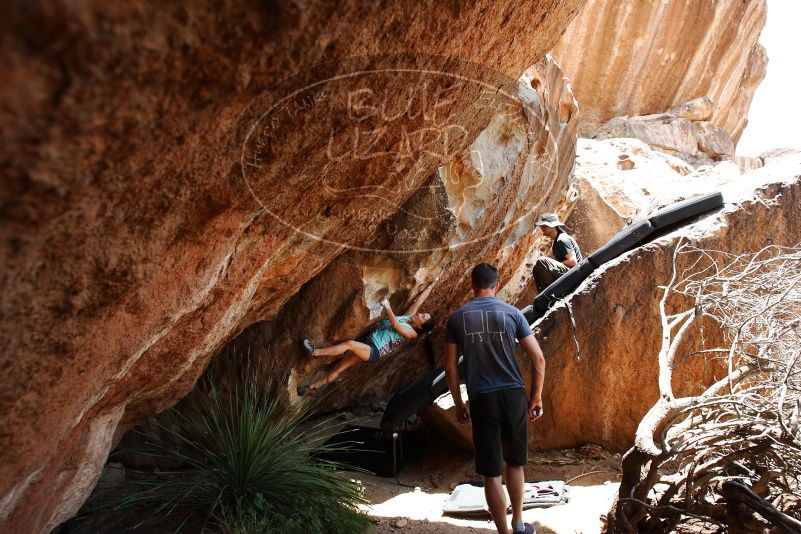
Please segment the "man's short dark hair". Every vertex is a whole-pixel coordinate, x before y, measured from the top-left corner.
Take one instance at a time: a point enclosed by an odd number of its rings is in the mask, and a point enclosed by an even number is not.
[[[481,263],[472,269],[471,278],[473,286],[477,289],[488,289],[494,287],[498,280],[498,269],[487,263]]]

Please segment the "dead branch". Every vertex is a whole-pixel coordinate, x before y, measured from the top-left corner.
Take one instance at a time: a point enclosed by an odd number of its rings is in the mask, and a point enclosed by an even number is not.
[[[737,501],[751,514],[756,513],[776,525],[801,531],[801,522],[790,514],[799,514],[798,499],[785,498],[801,491],[801,271],[801,247],[769,246],[755,253],[736,255],[718,251],[702,250],[681,241],[674,250],[670,281],[661,290],[659,309],[663,335],[657,356],[659,367],[658,384],[660,397],[639,423],[633,447],[623,456],[623,473],[619,497],[607,519],[607,532],[668,531],[681,521],[698,520],[717,523],[734,520],[727,503]],[[699,395],[676,398],[672,389],[673,367],[690,357],[720,359],[728,371]],[[708,317],[722,329],[726,345],[703,348],[677,358],[683,339],[692,334],[699,318]],[[739,519],[749,523],[760,520],[753,516]]]
[[[726,499],[731,503],[740,503],[745,505],[757,512],[772,524],[778,527],[784,532],[791,534],[796,534],[801,531],[801,522],[783,513],[777,509],[769,502],[757,495],[746,486],[744,484],[732,481],[727,481],[721,484],[721,492]]]

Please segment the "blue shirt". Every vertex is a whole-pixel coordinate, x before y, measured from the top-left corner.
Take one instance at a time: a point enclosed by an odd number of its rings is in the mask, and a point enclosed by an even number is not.
[[[532,334],[529,325],[520,310],[494,297],[476,297],[451,314],[447,324],[447,342],[456,344],[464,358],[465,381],[469,396],[505,389],[523,388],[524,384],[515,354],[516,347],[515,340],[520,340]]]
[[[369,338],[379,351],[380,358],[391,353],[400,345],[405,341],[405,338],[395,330],[389,320],[384,320],[379,323],[377,328],[373,332],[369,334]],[[411,316],[396,316],[397,320],[402,325],[411,329]]]

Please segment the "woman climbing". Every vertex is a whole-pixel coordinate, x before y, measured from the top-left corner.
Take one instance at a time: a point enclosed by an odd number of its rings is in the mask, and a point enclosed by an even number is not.
[[[302,346],[311,357],[338,356],[347,352],[351,353],[340,360],[333,370],[326,375],[307,385],[299,386],[297,392],[299,396],[315,395],[319,388],[334,381],[346,370],[361,361],[375,363],[387,357],[406,341],[431,332],[435,323],[434,318],[431,314],[418,312],[419,308],[429,295],[442,272],[442,270],[406,311],[404,315],[396,316],[386,298],[381,301],[381,305],[386,311],[388,319],[380,322],[375,330],[355,340],[349,340],[324,348],[316,348],[309,339],[302,339]]]

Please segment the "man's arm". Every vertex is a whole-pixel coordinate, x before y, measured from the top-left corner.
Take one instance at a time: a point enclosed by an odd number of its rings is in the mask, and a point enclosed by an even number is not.
[[[536,419],[542,414],[536,415],[533,410],[542,410],[542,393],[544,384],[545,366],[545,360],[540,347],[534,335],[532,334],[520,340],[520,344],[524,350],[532,360],[532,387],[529,402],[529,416],[532,421]]]
[[[394,330],[406,339],[411,340],[417,338],[417,332],[409,325],[401,323],[397,318],[392,309],[387,299],[384,299],[381,304],[383,305],[387,313],[388,319]]]
[[[446,345],[445,360],[444,364],[447,383],[455,404],[459,421],[464,424],[468,423],[470,419],[469,412],[461,396],[461,390],[459,385],[458,368],[458,348],[457,344],[448,342]]]
[[[570,268],[574,267],[577,264],[575,252],[571,250],[566,255],[562,263],[566,266]]]

